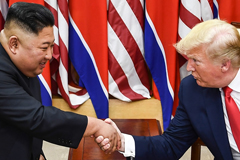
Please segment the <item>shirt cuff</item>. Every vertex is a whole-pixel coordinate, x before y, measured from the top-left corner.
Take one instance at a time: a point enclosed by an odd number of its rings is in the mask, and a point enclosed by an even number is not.
[[[123,134],[122,132],[123,137],[124,135],[125,143],[125,152],[119,152],[121,153],[125,156],[123,157],[135,157],[135,142],[132,136],[127,134]]]

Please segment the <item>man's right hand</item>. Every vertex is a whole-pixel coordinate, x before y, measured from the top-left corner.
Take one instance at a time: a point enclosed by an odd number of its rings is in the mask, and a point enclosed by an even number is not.
[[[104,121],[109,124],[117,130],[117,132],[121,139],[121,146],[122,147],[116,148],[120,151],[124,152],[125,150],[125,139],[123,135],[117,126],[111,119],[108,118]],[[98,143],[100,147],[101,148],[103,149],[101,150],[105,150],[105,154],[108,150],[108,141],[109,141],[106,137],[105,139],[101,136],[100,136],[95,139],[96,143]]]
[[[99,145],[99,146],[106,154],[110,154],[116,150],[121,147],[121,139],[117,131],[112,125],[107,123],[102,120],[91,117],[88,117],[88,124],[84,134],[84,136],[92,136],[96,138],[100,136],[102,136],[102,144],[106,144],[104,145]],[[107,139],[103,141],[103,138]]]

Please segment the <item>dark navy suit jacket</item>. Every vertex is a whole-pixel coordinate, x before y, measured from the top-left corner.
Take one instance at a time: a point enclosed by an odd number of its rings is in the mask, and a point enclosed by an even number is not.
[[[87,117],[71,113],[64,112],[54,107],[50,106],[46,107],[41,104],[41,99],[39,81],[37,77],[29,78],[22,74],[11,61],[1,44],[0,45],[0,160],[32,160],[39,159],[40,153],[42,153],[42,139],[52,143],[64,146],[76,148],[80,141],[87,125]]]
[[[191,75],[182,80],[180,87],[179,94],[179,105],[176,112],[175,116],[171,122],[169,126],[163,135],[159,136],[151,137],[142,137],[134,136],[135,141],[136,153],[136,160],[176,160],[180,158],[191,145],[195,142],[199,136],[212,153],[216,160],[231,160],[233,159],[227,134],[224,118],[222,103],[219,88],[206,88],[198,86],[195,79]]]

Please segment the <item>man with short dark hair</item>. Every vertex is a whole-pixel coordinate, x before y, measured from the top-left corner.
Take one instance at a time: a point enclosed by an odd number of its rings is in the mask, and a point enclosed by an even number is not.
[[[120,144],[120,139],[115,129],[110,125],[96,118],[89,117],[68,112],[64,112],[54,107],[50,106],[46,107],[42,105],[41,98],[39,81],[36,76],[42,72],[46,64],[52,57],[54,41],[53,27],[54,23],[54,18],[51,12],[45,7],[41,5],[32,3],[19,2],[14,4],[9,8],[4,28],[0,34],[0,136],[0,160],[40,160],[45,159],[42,150],[42,141],[45,140],[52,143],[73,148],[77,148],[82,137],[85,136],[101,136],[109,140],[106,147],[109,148],[109,153],[115,150]]]

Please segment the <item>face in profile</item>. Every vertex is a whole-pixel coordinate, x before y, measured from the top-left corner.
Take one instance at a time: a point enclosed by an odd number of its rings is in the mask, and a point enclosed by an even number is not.
[[[193,51],[186,56],[190,59],[188,59],[187,70],[191,72],[192,72],[193,77],[195,78],[198,85],[204,87],[218,88],[219,87],[219,83],[221,80],[222,74],[221,69],[221,65],[219,64],[214,64],[207,56],[204,51],[199,51],[199,50],[197,51]]]

